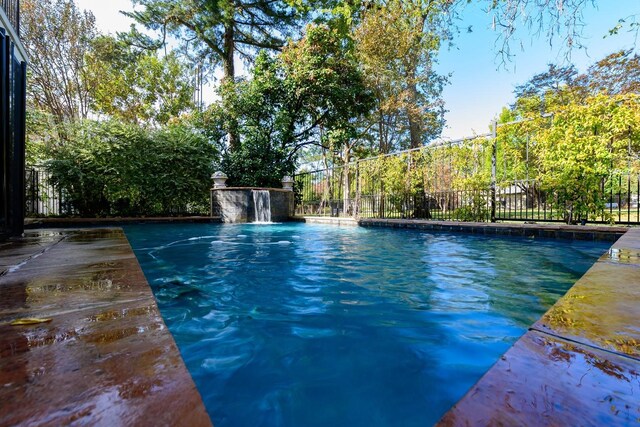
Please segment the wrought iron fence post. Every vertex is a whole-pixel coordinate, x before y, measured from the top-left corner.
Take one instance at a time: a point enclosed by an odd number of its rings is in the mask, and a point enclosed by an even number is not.
[[[496,175],[497,153],[497,120],[494,120],[492,126],[492,141],[491,172],[490,195],[491,214],[490,218],[491,222],[496,222]]]
[[[355,177],[356,181],[356,190],[354,208],[354,217],[358,219],[360,211],[361,195],[360,170],[360,161],[357,159],[355,163],[356,169]]]

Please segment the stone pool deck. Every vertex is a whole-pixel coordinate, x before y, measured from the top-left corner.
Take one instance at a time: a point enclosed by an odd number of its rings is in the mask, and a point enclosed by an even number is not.
[[[117,229],[27,231],[25,237],[0,243],[0,425],[41,425],[45,426],[72,425],[172,425],[211,426],[209,417],[176,345],[161,316],[150,288],[122,230]],[[25,318],[52,319],[46,323],[12,326],[13,321]]]
[[[503,236],[553,238],[582,240],[615,241],[626,233],[630,229],[626,227],[598,226],[586,226],[558,224],[500,223],[479,223],[452,221],[415,220],[385,219],[359,219],[357,224],[364,227],[383,227],[417,229],[428,231],[445,232],[457,232],[493,236]]]

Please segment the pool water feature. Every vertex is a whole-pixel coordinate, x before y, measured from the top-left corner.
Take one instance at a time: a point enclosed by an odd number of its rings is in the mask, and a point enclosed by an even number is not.
[[[542,314],[607,250],[609,244],[596,242],[506,238],[400,230],[296,224],[265,225],[187,225],[134,225],[124,228],[155,294],[164,319],[175,338],[215,426],[421,426],[434,424]]]
[[[252,190],[252,194],[254,203],[255,215],[255,222],[262,223],[271,223],[271,211],[270,194],[268,190]]]

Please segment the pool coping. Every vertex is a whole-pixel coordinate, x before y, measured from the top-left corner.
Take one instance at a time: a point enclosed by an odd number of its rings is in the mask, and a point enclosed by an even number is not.
[[[402,228],[441,232],[447,232],[475,234],[491,236],[504,236],[553,238],[582,240],[615,241],[627,232],[631,228],[616,226],[589,226],[558,224],[512,223],[494,223],[401,219],[384,219],[362,218],[358,219],[338,217],[303,216],[294,218],[295,221],[317,224],[348,225],[368,227]]]
[[[26,230],[48,228],[66,228],[89,227],[109,227],[133,224],[140,224],[153,223],[157,224],[174,223],[222,223],[221,217],[215,216],[185,216],[183,217],[113,217],[97,218],[75,217],[63,217],[57,218],[47,217],[39,218],[35,217],[26,218],[24,226]]]
[[[440,232],[458,232],[491,236],[505,236],[612,241],[612,247],[524,334],[438,422],[437,426],[536,425],[628,425],[640,422],[640,355],[640,228],[579,226],[556,224],[469,223],[413,220],[360,219],[359,226],[410,229]],[[305,222],[331,224],[331,220],[318,221],[314,218],[304,218]]]
[[[172,335],[163,320],[152,292],[122,228],[91,228],[67,230],[30,230],[22,237],[0,243],[0,385],[0,425],[178,425],[211,426],[211,421]],[[13,325],[14,320],[35,318],[27,325]]]

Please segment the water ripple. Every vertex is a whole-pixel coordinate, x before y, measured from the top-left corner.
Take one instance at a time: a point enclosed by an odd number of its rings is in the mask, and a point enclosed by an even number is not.
[[[379,230],[295,224],[233,225],[182,225],[129,226],[125,229],[153,289],[164,318],[173,335],[216,426],[419,426],[433,424],[561,294],[607,249],[605,244],[475,236],[400,230]]]

